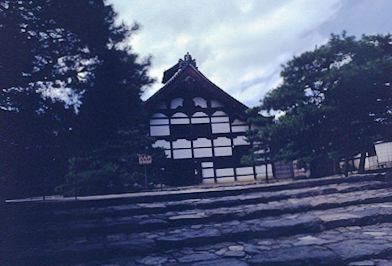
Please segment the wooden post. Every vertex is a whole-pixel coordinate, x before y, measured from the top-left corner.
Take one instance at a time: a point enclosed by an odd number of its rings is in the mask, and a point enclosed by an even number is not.
[[[77,192],[78,188],[76,180],[76,176],[74,176],[74,199],[77,200]]]
[[[145,174],[145,190],[147,190],[148,183],[147,178],[147,166],[148,165],[144,164],[144,168],[145,172],[144,170]]]
[[[145,173],[144,182],[144,186],[146,190],[148,185],[147,172],[147,164],[151,164],[152,163],[152,159],[151,155],[144,154],[140,154],[138,155],[139,165],[144,165],[144,175]]]

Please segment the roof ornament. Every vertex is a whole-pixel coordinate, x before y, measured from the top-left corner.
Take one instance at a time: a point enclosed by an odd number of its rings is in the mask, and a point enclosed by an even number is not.
[[[191,65],[195,67],[196,68],[197,68],[196,61],[196,60],[192,58],[192,57],[189,53],[188,51],[187,54],[184,55],[184,59],[179,59],[178,65],[179,63],[179,68],[182,69],[189,65]]]

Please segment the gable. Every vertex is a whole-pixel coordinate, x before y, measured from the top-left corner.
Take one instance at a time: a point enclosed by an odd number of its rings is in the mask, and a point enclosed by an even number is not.
[[[237,100],[217,86],[202,74],[197,68],[194,59],[193,61],[190,57],[191,63],[187,64],[180,60],[181,61],[165,72],[163,81],[165,82],[164,86],[148,99],[146,100],[145,104],[148,110],[152,110],[159,105],[168,100],[181,99],[185,97],[193,97],[195,105],[205,106],[205,100],[209,99],[214,107],[225,107],[242,117],[246,116],[245,111],[249,108]]]

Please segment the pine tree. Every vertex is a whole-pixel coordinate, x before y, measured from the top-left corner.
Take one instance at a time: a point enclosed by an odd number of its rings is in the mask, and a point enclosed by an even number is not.
[[[304,163],[313,165],[313,174],[323,174],[326,169],[321,169],[325,163],[326,157],[337,162],[344,159],[345,163],[344,173],[348,173],[348,160],[359,153],[363,155],[371,150],[375,141],[390,139],[392,96],[391,86],[392,82],[392,35],[362,36],[359,40],[344,33],[341,35],[332,35],[328,43],[295,57],[284,65],[281,75],[284,82],[277,88],[269,92],[263,100],[260,110],[279,114],[274,123],[266,129],[261,129],[260,132],[269,132],[271,153],[274,160],[284,159],[289,160],[298,159]],[[363,171],[365,157],[361,155],[360,171]]]
[[[127,43],[131,34],[138,30],[137,24],[130,28],[116,22],[116,14],[111,6],[100,0],[95,1],[81,0],[57,0],[13,1],[1,0],[0,5],[0,73],[0,149],[1,179],[6,186],[1,186],[5,193],[15,196],[28,195],[40,193],[53,193],[53,187],[61,182],[66,171],[68,158],[92,150],[106,142],[126,126],[134,125],[135,129],[143,120],[143,110],[140,95],[143,87],[152,81],[146,74],[150,59],[140,60]]]

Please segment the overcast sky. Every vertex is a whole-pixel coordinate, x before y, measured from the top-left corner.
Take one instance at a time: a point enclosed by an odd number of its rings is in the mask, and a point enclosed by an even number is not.
[[[141,31],[132,38],[131,44],[136,52],[142,56],[152,56],[152,66],[149,74],[158,81],[147,90],[143,98],[147,98],[162,86],[161,82],[163,71],[175,64],[188,51],[196,59],[200,71],[206,75],[211,81],[250,107],[257,105],[266,92],[276,87],[279,83],[281,66],[295,55],[325,43],[331,33],[341,33],[344,29],[351,35],[386,33],[392,29],[392,0],[386,0],[192,0],[109,0],[125,23],[131,25],[136,21],[142,26]]]

